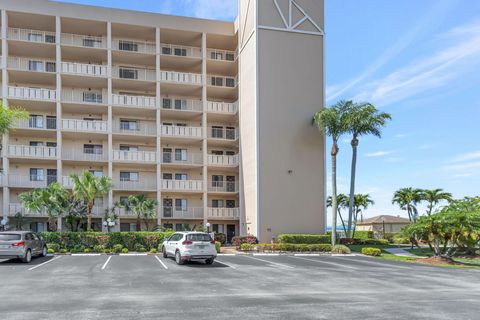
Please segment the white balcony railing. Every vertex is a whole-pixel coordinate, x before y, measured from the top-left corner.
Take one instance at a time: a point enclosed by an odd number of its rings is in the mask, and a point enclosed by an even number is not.
[[[162,155],[162,163],[165,164],[188,165],[199,165],[203,164],[203,154],[199,153],[195,153],[177,154],[173,152],[163,152]]]
[[[229,77],[217,75],[208,75],[207,78],[207,85],[209,86],[218,87],[231,88],[235,88],[237,85],[237,78],[235,77]]]
[[[167,110],[192,111],[197,111],[201,112],[203,109],[203,104],[201,100],[192,100],[179,98],[169,97],[163,97],[161,102],[162,104],[162,109]]]
[[[127,95],[113,94],[113,105],[118,106],[122,106],[136,108],[144,108],[155,109],[156,107],[156,99],[155,97],[145,96],[135,96]]]
[[[194,57],[201,58],[202,56],[202,52],[201,48],[195,47],[183,46],[168,44],[161,44],[161,53],[162,55],[171,56],[190,57]]]
[[[176,180],[164,179],[161,181],[162,185],[161,187],[162,191],[175,191],[196,192],[202,192],[203,190],[203,181],[201,180]]]
[[[57,126],[57,119],[55,118],[46,117],[46,118],[42,116],[31,116],[30,119],[26,120],[19,120],[16,124],[15,122],[14,128],[30,129],[49,130],[56,130]]]
[[[240,213],[239,208],[219,208],[209,207],[207,210],[207,216],[208,218],[217,219],[237,219],[240,217]]]
[[[56,62],[52,60],[47,60],[35,58],[15,57],[8,57],[7,66],[10,69],[25,71],[37,72],[54,73],[56,72]]]
[[[107,91],[92,91],[88,89],[68,88],[62,88],[62,101],[68,103],[94,104],[105,104],[107,99]]]
[[[156,135],[156,123],[149,121],[124,122],[118,121],[113,122],[113,132],[116,133],[132,135],[147,135],[149,136]]]
[[[107,151],[102,149],[82,148],[83,147],[77,148],[72,148],[62,147],[62,158],[65,160],[89,161],[107,161],[108,159]]]
[[[11,40],[25,41],[30,42],[41,43],[56,44],[56,33],[54,32],[27,29],[13,28],[8,28],[8,39]]]
[[[228,193],[231,192],[233,193],[238,192],[238,183],[233,181],[209,181],[208,184],[208,191],[211,192],[224,192]]]
[[[238,102],[232,103],[222,102],[218,102],[208,101],[207,104],[207,110],[208,112],[217,113],[221,113],[236,114],[238,110]]]
[[[232,62],[236,61],[237,57],[236,52],[234,51],[223,50],[213,49],[207,49],[207,59],[212,60],[216,60]]]
[[[124,190],[133,191],[138,190],[142,191],[151,190],[156,190],[156,181],[153,179],[142,179],[138,181],[124,180],[118,179],[120,180],[116,180],[113,182],[114,188],[114,189],[119,190]]]
[[[14,187],[37,188],[42,188],[46,187],[50,183],[57,182],[57,176],[30,175],[26,175],[8,174],[8,183],[10,187]]]
[[[162,214],[162,218],[176,218],[193,219],[195,218],[202,219],[204,215],[203,214],[203,208],[199,207],[188,207],[184,208],[180,207],[162,207],[161,210]]]
[[[71,177],[69,176],[62,176],[62,180],[61,182],[64,187],[70,189],[73,187],[73,183]]]
[[[11,157],[27,158],[50,159],[55,159],[57,156],[57,148],[55,147],[38,146],[18,145],[8,145],[8,156]]]
[[[202,136],[202,128],[200,127],[190,127],[178,126],[162,125],[161,128],[161,135],[163,136],[176,137],[197,138],[201,138]]]
[[[156,81],[156,71],[152,69],[147,69],[134,67],[120,66],[114,66],[112,69],[112,78],[131,80],[154,81]]]
[[[239,160],[238,155],[219,155],[209,154],[208,157],[208,165],[215,166],[233,167],[238,166],[239,162]]]
[[[18,213],[20,213],[24,216],[46,216],[46,213],[44,212],[32,211],[24,207],[22,203],[9,203],[9,214],[12,216]]]
[[[66,131],[81,132],[90,132],[107,133],[108,129],[107,121],[95,120],[68,119],[62,119],[62,129]]]
[[[149,54],[156,54],[156,46],[154,42],[122,39],[112,39],[112,49],[115,50],[129,52]]]
[[[208,128],[208,138],[214,139],[229,140],[234,140],[238,139],[238,135],[237,130],[236,128],[227,128],[215,127],[212,127]]]
[[[38,88],[20,87],[8,86],[8,94],[9,98],[14,99],[36,100],[51,101],[56,101],[56,90],[49,89],[43,88]]]
[[[100,37],[81,35],[75,34],[61,33],[61,44],[64,45],[91,48],[101,48],[105,49],[107,41],[105,37]]]
[[[61,72],[65,74],[83,75],[87,76],[104,77],[108,77],[108,66],[102,65],[90,64],[70,62],[62,62],[61,67]]]
[[[161,81],[165,82],[169,82],[186,84],[201,85],[202,83],[202,74],[187,73],[168,71],[162,71],[161,74]]]
[[[113,160],[116,161],[140,162],[152,163],[156,163],[156,152],[154,151],[135,151],[117,150],[113,150]]]

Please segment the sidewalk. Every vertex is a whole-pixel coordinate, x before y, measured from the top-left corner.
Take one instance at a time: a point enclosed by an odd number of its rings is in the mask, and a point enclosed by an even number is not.
[[[385,249],[382,249],[388,252],[397,256],[407,257],[418,258],[424,258],[426,257],[418,256],[416,255],[411,253],[404,249],[400,248],[389,248]]]

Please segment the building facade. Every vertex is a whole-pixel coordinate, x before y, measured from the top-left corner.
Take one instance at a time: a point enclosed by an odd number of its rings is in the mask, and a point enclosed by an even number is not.
[[[29,113],[29,119],[21,122],[7,135],[2,137],[1,216],[11,217],[20,212],[29,219],[33,230],[45,230],[47,221],[43,213],[30,212],[23,207],[18,197],[23,192],[57,181],[67,188],[73,187],[69,175],[89,170],[96,175],[110,175],[114,186],[106,198],[95,200],[94,227],[101,230],[104,210],[134,194],[145,194],[159,203],[157,217],[152,223],[178,230],[210,223],[214,231],[225,233],[229,239],[236,235],[254,234],[266,241],[280,232],[323,232],[325,227],[325,159],[323,138],[311,124],[311,116],[324,105],[323,34],[323,0],[239,0],[239,15],[235,23],[52,2],[45,0],[0,1],[1,17],[1,97],[4,105],[24,107]],[[115,230],[135,231],[135,218],[131,212],[118,208],[119,220]],[[58,224],[66,230],[65,221],[59,218]]]

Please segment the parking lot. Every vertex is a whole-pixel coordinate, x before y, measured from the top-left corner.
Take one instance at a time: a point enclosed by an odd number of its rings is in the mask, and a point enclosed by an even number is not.
[[[477,319],[480,294],[480,271],[473,269],[455,269],[388,261],[360,256],[334,256],[320,255],[279,256],[265,255],[237,256],[220,256],[211,267],[198,262],[179,266],[173,260],[151,255],[111,256],[99,255],[95,256],[59,256],[34,259],[30,265],[11,260],[0,260],[1,287],[0,294],[0,313],[2,319],[134,319],[184,318],[207,319],[404,319]]]

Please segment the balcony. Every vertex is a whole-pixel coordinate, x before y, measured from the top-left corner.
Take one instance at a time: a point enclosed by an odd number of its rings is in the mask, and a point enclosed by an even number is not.
[[[8,95],[10,99],[31,100],[51,101],[52,102],[56,101],[56,90],[54,90],[43,88],[38,88],[20,87],[8,86]]]
[[[180,154],[176,154],[173,152],[163,152],[162,157],[162,164],[185,165],[202,165],[203,163],[203,154],[199,153],[192,153]]]
[[[151,54],[156,54],[156,46],[154,42],[142,41],[132,40],[116,39],[112,39],[112,49],[119,51],[136,53]]]
[[[14,126],[14,128],[27,129],[52,130],[56,130],[57,119],[54,117],[47,117],[46,119],[42,116],[31,116],[30,119],[26,120],[19,120]]]
[[[167,44],[161,44],[161,54],[165,56],[187,57],[201,58],[202,56],[202,52],[200,48],[195,47],[183,46]]]
[[[67,88],[62,88],[62,102],[69,103],[75,103],[88,104],[93,105],[106,104],[106,92],[98,91],[90,91],[89,89]]]
[[[203,181],[201,180],[174,180],[164,179],[160,182],[162,183],[161,187],[162,191],[170,191],[191,192],[203,192]]]
[[[162,218],[195,219],[203,219],[203,208],[199,207],[189,207],[185,208],[179,207],[163,207],[161,208]]]
[[[134,67],[130,67],[114,66],[112,70],[112,77],[117,79],[128,80],[152,81],[156,81],[156,71],[153,69],[140,68]]]
[[[162,125],[161,128],[161,135],[167,137],[193,138],[202,138],[202,127],[190,127],[180,126],[166,125]]]
[[[57,181],[57,176],[30,175],[24,175],[8,174],[8,181],[9,187],[32,188],[45,188],[49,184]]]
[[[113,161],[135,162],[152,163],[156,163],[156,152],[154,151],[133,151],[117,150],[113,150]]]
[[[203,104],[201,100],[193,100],[178,98],[163,97],[162,100],[162,109],[164,110],[187,111],[192,111],[201,112],[203,109]]]
[[[56,159],[57,155],[57,148],[55,147],[36,146],[20,145],[8,145],[8,156],[15,158],[24,158],[47,159]]]
[[[8,39],[11,40],[39,43],[56,44],[56,36],[55,32],[44,31],[36,30],[25,29],[15,28],[8,28]]]
[[[105,37],[98,37],[82,35],[75,34],[61,33],[61,44],[63,45],[79,47],[92,48],[106,49],[106,44],[107,42]]]
[[[212,139],[225,140],[229,140],[233,141],[238,139],[238,135],[237,130],[236,128],[210,127],[208,130],[208,138]]]
[[[56,72],[56,62],[52,60],[45,60],[36,58],[14,57],[9,57],[8,60],[7,65],[9,69],[24,71],[39,72],[52,73],[52,74]]]
[[[208,192],[227,193],[234,193],[238,192],[238,183],[233,181],[209,181],[208,184]]]
[[[222,102],[218,102],[208,101],[207,104],[207,112],[217,113],[230,114],[236,114],[238,110],[238,102],[232,103]]]
[[[107,121],[93,120],[69,119],[62,119],[62,129],[65,131],[80,132],[84,132],[93,133],[91,132],[100,133],[108,133],[108,128]]]
[[[176,83],[185,84],[198,85],[202,85],[202,75],[200,74],[191,73],[187,73],[168,71],[161,71],[161,81],[163,82]]]
[[[212,166],[225,167],[235,167],[239,165],[239,159],[238,155],[219,155],[209,154],[208,157],[208,165]]]
[[[138,181],[126,180],[125,180],[118,179],[113,182],[114,187],[112,188],[116,190],[135,191],[152,191],[156,190],[156,180],[154,179],[143,179]]]
[[[107,161],[108,159],[107,151],[100,149],[85,148],[81,147],[77,148],[70,148],[62,147],[62,158],[65,160],[83,161],[87,161],[100,162]]]
[[[20,213],[24,216],[34,216],[47,217],[47,215],[45,212],[41,212],[31,211],[24,207],[22,203],[9,203],[9,214],[12,216],[18,213]]]
[[[71,178],[69,177],[71,176],[62,176],[62,178],[61,182],[64,187],[68,189],[71,189],[73,187],[73,183]]]
[[[118,121],[118,120],[113,123],[113,132],[119,134],[133,135],[140,136],[157,136],[156,127],[156,123],[152,122],[131,120],[125,121]]]
[[[237,85],[237,78],[235,77],[228,77],[216,75],[211,75],[207,76],[207,85],[209,86],[216,87],[231,88],[235,88]]]
[[[113,94],[113,104],[114,106],[118,106],[136,108],[142,108],[155,109],[156,107],[156,99],[155,97],[145,96],[135,96],[127,95]]]
[[[212,219],[239,219],[240,215],[240,211],[239,208],[219,208],[209,207],[207,210],[207,218]]]
[[[108,66],[103,65],[89,64],[70,62],[61,62],[61,72],[65,74],[80,75],[84,76],[103,77],[108,77]]]
[[[232,62],[236,61],[237,57],[236,52],[232,51],[223,50],[211,49],[207,49],[207,59],[211,60],[224,61]]]

